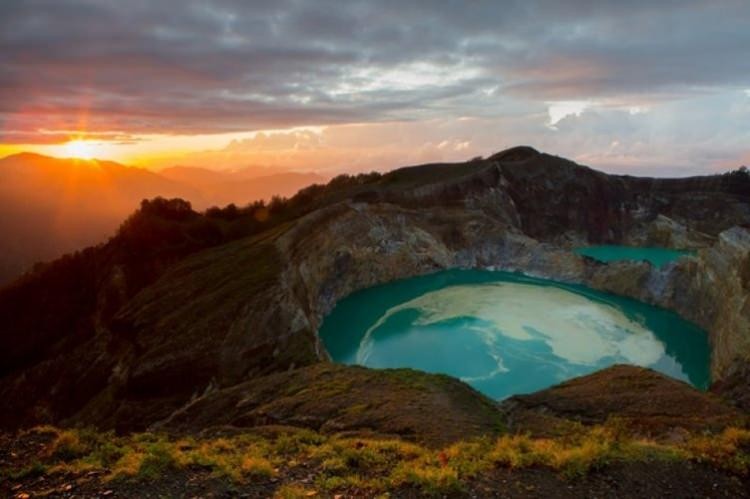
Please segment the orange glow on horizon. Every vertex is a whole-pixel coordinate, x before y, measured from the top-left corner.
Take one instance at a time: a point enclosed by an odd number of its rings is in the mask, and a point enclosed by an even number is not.
[[[333,175],[340,173],[391,169],[401,165],[445,161],[460,161],[473,156],[485,154],[491,151],[472,148],[472,139],[467,139],[459,130],[454,138],[447,131],[437,140],[433,140],[432,128],[445,124],[453,126],[454,122],[403,123],[399,121],[382,123],[300,127],[214,134],[156,134],[128,135],[123,131],[97,132],[79,130],[58,131],[64,141],[57,143],[21,144],[0,144],[0,157],[18,152],[26,151],[59,158],[97,159],[157,171],[174,166],[187,166],[221,170],[233,170],[258,167],[297,171],[314,171]],[[414,137],[413,144],[403,141],[405,136]]]
[[[186,164],[192,166],[210,166],[228,168],[256,164],[275,165],[277,161],[270,161],[268,156],[280,154],[295,156],[294,165],[305,165],[305,150],[295,150],[294,144],[286,144],[280,149],[267,150],[251,148],[241,152],[238,158],[225,149],[235,141],[243,141],[260,135],[275,136],[284,136],[297,131],[311,131],[319,135],[324,130],[324,126],[314,127],[309,126],[284,129],[273,129],[248,132],[237,132],[214,134],[181,135],[159,134],[134,135],[115,139],[98,137],[96,133],[90,134],[81,130],[67,132],[67,141],[51,144],[42,143],[34,144],[0,144],[0,158],[22,152],[31,152],[58,158],[75,158],[85,160],[93,159],[111,161],[127,165],[156,170],[175,165]],[[110,132],[114,135],[123,132]]]

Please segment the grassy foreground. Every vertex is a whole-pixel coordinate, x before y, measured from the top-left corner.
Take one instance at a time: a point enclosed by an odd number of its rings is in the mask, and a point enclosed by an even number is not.
[[[97,431],[38,427],[23,435],[39,441],[21,466],[9,466],[0,470],[0,480],[13,483],[41,476],[96,474],[101,483],[113,485],[124,482],[155,481],[166,475],[187,470],[200,470],[232,487],[255,482],[271,483],[273,494],[279,498],[311,497],[316,495],[359,494],[374,496],[400,490],[427,495],[448,495],[464,492],[472,481],[499,468],[510,469],[540,467],[554,470],[568,481],[613,463],[627,461],[686,461],[704,463],[744,476],[750,471],[750,429],[729,428],[716,435],[686,435],[667,443],[631,437],[614,421],[601,426],[581,427],[563,438],[534,438],[524,435],[508,435],[462,442],[440,449],[432,449],[395,439],[328,436],[302,429],[278,428],[262,433],[243,433],[212,437],[172,437],[150,433],[142,433],[121,437]]]

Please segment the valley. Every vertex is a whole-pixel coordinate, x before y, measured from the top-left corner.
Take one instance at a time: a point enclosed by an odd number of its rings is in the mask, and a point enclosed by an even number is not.
[[[274,196],[290,196],[303,187],[316,182],[324,182],[324,177],[311,173],[301,173],[262,168],[241,168],[235,171],[219,171],[194,167],[173,167],[157,172],[108,161],[56,158],[30,153],[20,153],[0,159],[0,231],[7,236],[0,241],[0,286],[30,270],[34,264],[56,259],[62,256],[103,242],[114,235],[125,218],[138,208],[142,200],[158,197],[186,199],[198,210],[235,203],[240,206],[259,200],[267,202]]]

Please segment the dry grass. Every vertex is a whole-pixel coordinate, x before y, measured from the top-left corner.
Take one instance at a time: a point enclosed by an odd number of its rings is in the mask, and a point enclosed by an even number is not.
[[[279,487],[274,495],[274,499],[298,499],[312,497],[317,495],[315,490],[306,488],[300,485],[294,484],[286,484]]]
[[[630,436],[615,423],[587,428],[582,427],[561,438],[532,438],[526,435],[507,435],[458,443],[440,450],[392,439],[328,437],[306,430],[289,430],[273,437],[244,433],[230,437],[170,439],[164,436],[145,433],[123,437],[86,430],[62,430],[46,427],[36,431],[54,432],[55,436],[44,450],[42,462],[33,464],[32,473],[53,473],[63,471],[106,470],[105,479],[152,480],[171,470],[189,470],[204,471],[238,484],[275,478],[280,483],[276,497],[310,497],[311,492],[356,492],[374,496],[385,491],[409,489],[428,495],[442,495],[460,492],[469,480],[496,467],[522,468],[543,466],[557,470],[565,477],[574,477],[616,461],[661,460],[694,460],[739,473],[750,472],[750,429],[730,428],[716,435],[687,435],[678,442],[662,443]],[[286,472],[302,465],[315,473],[314,485],[289,484]],[[5,470],[5,477],[23,474],[29,470]]]
[[[729,427],[718,435],[705,435],[695,436],[687,440],[685,447],[688,454],[694,459],[701,462],[706,462],[735,472],[744,473],[750,472],[750,430]]]

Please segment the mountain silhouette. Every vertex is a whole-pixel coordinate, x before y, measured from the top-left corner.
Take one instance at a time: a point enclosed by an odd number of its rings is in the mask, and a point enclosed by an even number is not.
[[[269,169],[216,172],[201,168],[171,168],[159,173],[110,161],[55,158],[31,153],[20,153],[0,159],[0,229],[4,236],[0,242],[0,285],[27,270],[37,262],[53,259],[63,254],[102,242],[113,234],[121,222],[139,206],[141,201],[159,196],[169,198],[176,197],[189,200],[196,209],[229,204],[245,205],[258,199],[270,199],[273,195],[289,196],[300,188],[323,179],[318,175],[287,172],[276,173]]]

